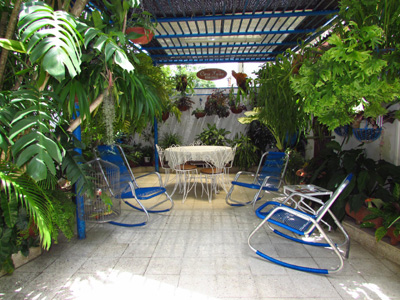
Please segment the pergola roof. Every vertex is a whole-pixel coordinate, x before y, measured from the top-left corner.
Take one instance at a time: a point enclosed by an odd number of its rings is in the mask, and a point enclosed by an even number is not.
[[[184,64],[207,63],[240,62],[264,62],[274,60],[276,56],[289,48],[293,49],[301,42],[309,42],[322,33],[321,27],[328,25],[337,16],[339,0],[197,0],[142,0],[141,9],[150,12],[159,22],[153,40],[148,44],[142,46],[149,54],[156,64]],[[98,7],[102,5],[102,1],[92,0]]]
[[[143,9],[150,12],[156,17],[158,22],[157,31],[152,41],[143,47],[157,64],[183,64],[206,63],[235,62],[262,62],[274,60],[275,56],[289,48],[293,49],[302,41],[310,41],[323,32],[317,30],[322,26],[328,24],[336,15],[338,11],[338,0],[230,0],[226,1],[208,0],[143,0]]]

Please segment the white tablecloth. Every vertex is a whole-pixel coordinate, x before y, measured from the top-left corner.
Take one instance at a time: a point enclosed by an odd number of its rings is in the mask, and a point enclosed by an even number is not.
[[[233,159],[233,151],[231,147],[223,146],[208,146],[204,145],[202,146],[189,146],[173,147],[165,149],[165,157],[171,167],[174,168],[175,165],[183,164],[189,161],[204,161],[209,162],[215,166],[219,167],[223,167],[227,163]]]

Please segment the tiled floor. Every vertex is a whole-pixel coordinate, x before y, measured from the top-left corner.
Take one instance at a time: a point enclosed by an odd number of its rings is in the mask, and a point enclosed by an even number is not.
[[[220,192],[210,204],[206,197],[195,199],[192,191],[183,205],[179,193],[173,196],[175,207],[171,212],[151,216],[151,223],[145,227],[133,228],[120,227],[107,224],[87,224],[87,236],[85,240],[62,241],[36,259],[16,270],[13,275],[0,278],[0,299],[181,299],[301,299],[400,299],[400,267],[352,242],[350,256],[341,272],[333,275],[316,275],[288,269],[260,259],[247,246],[247,236],[259,221],[250,207],[230,207],[225,204],[225,192]],[[334,266],[336,262],[329,251],[320,251],[300,245],[295,245],[264,230],[255,243],[269,253],[285,259],[289,262],[301,263],[310,266]],[[123,209],[123,218],[127,221],[138,218],[138,213]],[[250,195],[240,194],[243,199]],[[167,190],[173,190],[170,184]]]

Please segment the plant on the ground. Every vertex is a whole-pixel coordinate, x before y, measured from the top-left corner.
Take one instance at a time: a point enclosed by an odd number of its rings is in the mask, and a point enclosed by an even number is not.
[[[180,136],[178,134],[174,133],[166,133],[160,141],[159,145],[164,149],[168,148],[174,145],[182,145],[182,140]]]
[[[247,170],[254,166],[259,162],[260,156],[258,155],[259,151],[258,147],[254,145],[251,139],[247,136],[241,133],[240,135],[236,134],[234,139],[232,141],[232,145],[237,145],[234,161],[234,166],[238,167],[242,170]]]
[[[304,130],[307,126],[307,117],[303,110],[302,102],[302,98],[296,95],[290,86],[290,77],[294,69],[292,64],[293,58],[293,54],[289,51],[283,55],[278,55],[274,63],[267,63],[256,73],[257,77],[255,80],[258,90],[257,97],[258,101],[257,106],[251,111],[245,112],[246,117],[239,118],[239,122],[246,124],[256,120],[258,120],[269,128],[276,141],[276,147],[281,151],[285,151],[285,140],[287,136],[291,137]]]
[[[231,140],[230,140],[225,136],[231,133],[225,129],[221,128],[217,129],[216,124],[207,124],[207,128],[204,129],[201,133],[196,136],[196,140],[200,140],[204,145],[216,145],[223,146],[231,144]]]

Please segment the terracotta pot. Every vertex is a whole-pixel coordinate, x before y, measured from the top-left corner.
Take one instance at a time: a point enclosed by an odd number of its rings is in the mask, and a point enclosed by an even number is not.
[[[126,29],[126,34],[128,34],[132,32],[144,35],[140,37],[135,39],[130,39],[133,43],[140,44],[145,44],[149,43],[152,39],[154,35],[155,34],[151,31],[142,27],[130,27]]]
[[[178,108],[180,111],[187,111],[189,108],[189,106],[183,105],[179,105]]]
[[[170,112],[169,114],[169,112],[164,112],[162,115],[162,121],[166,121],[169,117]]]
[[[198,119],[204,117],[205,117],[206,113],[204,112],[198,112],[200,113],[195,113],[195,117]]]
[[[231,112],[234,114],[238,114],[242,112],[244,110],[240,107],[238,108],[234,107],[230,107]]]
[[[350,204],[348,203],[346,203],[345,210],[347,215],[348,215],[353,218],[358,225],[364,222],[363,220],[367,215],[371,214],[367,207],[363,206],[356,212],[350,210]],[[376,228],[381,227],[383,223],[383,219],[381,218],[377,218],[375,219],[369,220],[366,222],[370,222],[376,225],[373,227]]]
[[[387,236],[391,237],[390,238],[390,244],[393,245],[397,245],[397,244],[400,240],[400,234],[397,236],[395,236],[394,232],[395,228],[394,227],[390,227],[387,232]]]

